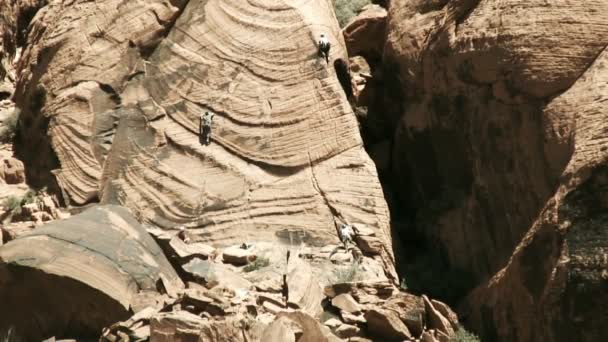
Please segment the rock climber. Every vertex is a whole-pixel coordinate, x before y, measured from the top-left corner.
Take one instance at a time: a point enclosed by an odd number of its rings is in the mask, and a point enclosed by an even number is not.
[[[339,231],[339,235],[340,239],[344,245],[345,250],[348,250],[347,245],[349,242],[353,244],[354,244],[353,239],[355,234],[351,225],[345,224],[341,224],[340,227]]]
[[[201,144],[208,145],[210,144],[211,130],[212,121],[215,114],[209,111],[206,111],[205,113],[201,115],[200,120],[200,125],[199,129],[200,139]]]
[[[324,57],[325,58],[327,63],[329,63],[329,53],[331,45],[329,40],[328,39],[325,34],[321,33],[318,43],[318,53],[320,57]]]
[[[187,232],[184,226],[180,226],[178,236],[184,243],[189,244],[190,242],[190,238],[187,234]]]

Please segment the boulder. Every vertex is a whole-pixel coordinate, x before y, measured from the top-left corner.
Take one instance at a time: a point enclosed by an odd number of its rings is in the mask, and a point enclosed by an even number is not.
[[[21,213],[20,215],[28,219],[32,219],[35,213],[38,213],[41,209],[39,203],[35,202],[31,203],[28,203],[21,205]]]
[[[336,328],[341,325],[342,325],[342,322],[339,320],[335,318],[331,318],[324,322],[323,323],[324,325],[330,328]]]
[[[284,306],[285,305],[277,304],[276,302],[268,301],[263,301],[262,306],[266,312],[276,315],[280,312],[287,311],[292,311]]]
[[[412,338],[411,334],[406,326],[395,313],[387,310],[379,309],[371,309],[364,313],[367,324],[368,332],[373,335],[385,338],[391,341],[396,340],[400,340]]]
[[[256,256],[248,249],[241,248],[241,246],[233,246],[223,250],[223,254],[222,254],[224,262],[229,263],[240,266],[245,265],[255,260]]]
[[[188,308],[188,311],[199,315],[203,312],[205,312],[212,316],[220,316],[222,317],[226,315],[226,310],[229,305],[226,301],[219,298],[208,292],[195,289],[185,289],[179,294],[179,298],[173,304],[178,304],[183,308]]]
[[[187,261],[192,258],[195,257],[206,259],[213,255],[216,249],[204,243],[197,242],[186,244],[183,240],[176,236],[169,241],[169,244],[175,254],[184,261]]]
[[[348,338],[355,336],[360,333],[361,329],[358,327],[354,325],[345,324],[341,324],[338,328],[335,329],[335,332],[338,337],[347,339]]]
[[[43,210],[54,218],[60,218],[61,215],[58,209],[58,204],[56,198],[45,193],[46,192],[41,192],[38,197],[38,201],[40,202],[41,209]]]
[[[281,317],[270,324],[264,331],[261,341],[275,341],[296,342],[296,333],[291,328],[289,319],[285,317]]]
[[[349,293],[359,304],[378,303],[391,297],[397,291],[391,282],[387,281],[373,281],[371,282],[363,282],[339,283],[325,286],[324,293],[328,298],[333,298],[340,294]]]
[[[405,315],[400,317],[405,324],[408,328],[412,335],[418,337],[422,334],[425,328],[425,315],[424,311],[418,311],[414,310],[409,312]]]
[[[136,314],[141,311],[151,307],[159,310],[163,308],[173,300],[166,294],[160,294],[159,292],[150,290],[141,290],[132,298],[131,303],[131,310]]]
[[[422,333],[426,325],[426,315],[424,303],[422,298],[408,293],[400,292],[393,295],[382,304],[382,308],[396,313],[404,323],[405,323],[409,330],[414,336],[419,337]]]
[[[449,320],[442,315],[439,311],[435,309],[430,301],[427,296],[423,295],[422,297],[424,302],[426,314],[427,314],[427,324],[430,329],[435,329],[442,332],[450,337],[454,336],[454,330],[451,325]]]
[[[340,314],[344,322],[350,324],[362,324],[366,323],[366,321],[365,317],[361,314],[352,314],[345,311],[341,311]]]
[[[320,323],[311,316],[301,311],[297,311],[293,312],[281,312],[277,314],[277,318],[279,319],[283,317],[288,319],[296,323],[301,329],[302,335],[297,338],[297,342],[329,342],[328,335],[331,335],[327,327],[322,326]]]
[[[323,310],[321,303],[324,298],[323,290],[312,266],[306,261],[299,258],[292,258],[288,266],[287,283],[288,291],[288,301],[293,304],[304,312],[314,317],[319,316]]]
[[[332,299],[331,302],[333,306],[338,308],[343,311],[350,313],[357,313],[361,311],[361,306],[354,299],[350,294],[346,293],[337,296]]]
[[[147,307],[134,315],[126,321],[116,323],[109,327],[104,329],[101,336],[100,341],[115,341],[121,338],[125,340],[125,334],[128,340],[139,341],[144,341],[149,339],[150,335],[149,322],[152,316],[158,313],[158,309],[151,307]]]
[[[1,161],[0,169],[1,167],[0,173],[3,177],[4,182],[7,184],[17,184],[25,182],[25,175],[24,164],[19,160],[15,158],[6,158]]]
[[[441,313],[443,317],[444,317],[449,321],[451,326],[454,331],[457,331],[459,328],[459,323],[457,314],[448,306],[444,303],[434,299],[430,299],[431,303],[433,307],[434,308]]]
[[[152,317],[150,321],[150,341],[203,341],[216,342],[231,341],[238,342],[257,341],[261,340],[263,332],[266,326],[241,316],[231,317],[221,321],[204,319],[198,316],[185,311],[172,311],[174,312],[160,313]]]
[[[279,293],[281,292],[283,287],[282,280],[278,277],[275,276],[264,280],[255,282],[254,285],[256,289],[257,290],[263,292],[268,292]]]
[[[54,217],[52,215],[46,212],[40,211],[41,212],[36,212],[31,214],[31,218],[37,225],[41,225],[45,222],[53,221]]]
[[[128,318],[132,301],[139,290],[156,291],[160,282],[166,287],[183,288],[183,284],[174,271],[158,246],[126,209],[116,206],[107,205],[94,207],[65,220],[52,222],[0,247],[0,301],[12,310],[0,310],[0,332],[13,326],[26,340],[41,340],[45,337],[70,335],[87,336],[98,336],[102,328],[114,322]],[[36,319],[32,320],[31,312],[37,312]]]
[[[152,341],[170,341],[191,339],[198,341],[200,329],[204,321],[201,317],[185,311],[178,311],[176,312],[161,313],[151,318],[150,325],[150,337]]]
[[[204,280],[206,286],[211,287],[217,286],[234,290],[246,290],[252,287],[252,284],[239,273],[233,270],[226,265],[221,264],[199,259],[195,257],[190,261],[182,266],[183,270],[194,277],[196,279]]]

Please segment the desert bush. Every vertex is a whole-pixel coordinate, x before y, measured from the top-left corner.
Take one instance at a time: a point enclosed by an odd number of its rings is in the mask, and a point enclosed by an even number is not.
[[[334,0],[334,7],[335,11],[340,27],[346,26],[352,18],[356,16],[361,10],[365,5],[371,4],[371,0]]]
[[[16,196],[9,196],[4,202],[4,207],[12,211],[15,210],[20,207],[21,203],[21,198],[20,198]]]
[[[23,197],[21,201],[22,206],[23,205],[33,203],[36,199],[37,194],[35,191],[29,190]]]
[[[337,268],[333,270],[334,276],[335,281],[332,283],[345,283],[357,281],[360,278],[358,273],[360,265],[359,263],[355,261],[350,265],[346,267]]]
[[[16,333],[14,329],[12,327],[7,330],[7,331],[0,333],[0,341],[3,342],[21,342],[22,340]]]
[[[21,214],[21,206],[28,204],[36,202],[37,192],[30,190],[20,197],[12,195],[5,199],[3,205],[7,209],[15,214]]]
[[[456,332],[453,342],[480,342],[480,338],[476,335],[468,331],[463,327],[459,325],[459,329]]]
[[[408,290],[407,282],[406,281],[405,277],[403,277],[400,282],[400,289],[404,291]]]
[[[14,137],[17,130],[18,121],[19,117],[18,112],[15,110],[5,119],[0,127],[0,142],[8,142],[12,141],[13,137]]]
[[[268,258],[261,257],[257,257],[255,261],[251,263],[244,267],[244,272],[250,272],[266,267],[270,265],[270,262]]]

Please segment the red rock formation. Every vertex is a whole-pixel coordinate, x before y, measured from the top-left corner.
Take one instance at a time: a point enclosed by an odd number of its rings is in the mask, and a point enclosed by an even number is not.
[[[608,113],[602,103],[606,95],[605,49],[608,44],[608,31],[603,14],[608,10],[606,1],[571,2],[519,1],[417,1],[393,0],[389,6],[388,35],[384,53],[384,66],[397,74],[393,81],[400,83],[402,115],[395,134],[392,164],[394,177],[408,209],[416,213],[416,223],[450,267],[466,270],[481,281],[495,275],[488,285],[471,297],[471,314],[476,326],[489,340],[546,341],[597,340],[606,334],[607,319],[602,308],[607,302],[601,274],[608,273],[605,257],[606,239],[598,224],[603,216],[595,209],[603,207],[603,173],[608,147],[604,132]]]
[[[336,223],[345,222],[368,226],[375,232],[378,242],[365,251],[382,263],[389,277],[395,278],[389,227],[389,216],[373,162],[365,155],[355,118],[333,67],[343,65],[347,58],[340,32],[327,1],[298,1],[279,3],[272,1],[170,1],[129,2],[111,0],[100,2],[77,1],[68,7],[54,2],[42,8],[31,25],[28,44],[21,61],[15,99],[24,120],[18,145],[32,181],[55,177],[67,202],[80,205],[93,201],[123,204],[148,223],[170,230],[185,224],[190,232],[204,237],[205,242],[226,245],[251,240],[275,240],[293,244],[323,245],[338,242]],[[199,116],[208,109],[216,112],[211,146],[202,146],[199,141]],[[333,43],[329,66],[317,56],[316,39],[322,31],[329,35]]]
[[[353,19],[350,22],[343,30],[344,37],[349,56],[354,56],[359,55],[363,56],[368,60],[372,59],[377,60],[381,58],[383,49],[386,26],[387,10],[377,5],[369,5],[364,8],[362,12]]]
[[[552,116],[557,127],[561,128],[555,139],[573,139],[574,143],[571,158],[562,175],[559,188],[543,209],[537,220],[517,247],[507,266],[499,272],[485,285],[479,288],[470,296],[467,308],[479,330],[488,336],[495,336],[501,340],[542,341],[599,341],[608,336],[608,318],[605,313],[608,297],[606,286],[608,282],[608,234],[606,230],[608,189],[608,139],[604,133],[608,126],[608,112],[602,102],[608,100],[608,53],[605,49],[595,61],[570,89],[554,99],[545,109],[545,115]],[[573,118],[567,115],[573,112],[578,113]]]
[[[491,274],[505,264],[514,247],[535,220],[540,210],[557,187],[557,180],[567,160],[568,142],[562,140],[551,146],[551,130],[542,112],[546,99],[571,85],[593,60],[606,42],[601,26],[591,21],[571,22],[572,29],[557,28],[556,24],[576,10],[568,7],[556,7],[548,13],[538,4],[530,3],[525,7],[546,19],[536,30],[523,30],[519,27],[528,20],[507,3],[496,6],[486,2],[456,1],[435,9],[414,7],[410,2],[399,7],[396,1],[391,8],[385,58],[399,64],[399,77],[407,94],[406,109],[397,132],[394,154],[394,171],[411,175],[403,185],[415,206],[430,208],[426,222],[434,222],[427,233],[441,240],[445,252],[452,265],[471,270],[479,276]],[[526,44],[541,34],[551,40],[552,44],[538,44],[529,54]],[[499,14],[502,18],[501,30],[490,30]],[[576,29],[586,25],[590,28],[584,33]],[[596,2],[598,13],[602,11],[602,2]],[[568,54],[559,53],[572,47]]]

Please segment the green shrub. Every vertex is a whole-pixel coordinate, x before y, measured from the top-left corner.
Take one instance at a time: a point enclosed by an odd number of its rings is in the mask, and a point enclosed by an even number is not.
[[[5,208],[7,208],[14,213],[19,214],[22,206],[27,204],[34,203],[36,200],[37,192],[30,190],[21,197],[15,196],[10,196],[5,200],[3,204]]]
[[[36,197],[37,193],[35,191],[29,190],[24,196],[22,200],[21,201],[22,205],[33,203],[36,199]]]
[[[346,26],[352,18],[356,16],[361,10],[365,5],[371,4],[371,0],[334,0],[334,5],[336,16],[338,20],[340,27]]]
[[[257,257],[255,261],[251,263],[244,267],[244,272],[250,272],[266,267],[270,265],[270,262],[268,258],[261,257]]]
[[[4,207],[5,207],[12,211],[15,210],[20,207],[21,203],[21,199],[16,196],[9,196],[4,202]]]
[[[350,266],[339,268],[334,269],[333,273],[334,273],[335,283],[345,283],[357,281],[360,278],[358,274],[359,268],[360,267],[359,263],[355,261]]]
[[[460,326],[459,327],[459,328],[456,332],[456,334],[453,340],[453,342],[480,342],[480,338],[476,335],[472,333],[467,331],[464,327]]]
[[[23,340],[16,334],[15,330],[11,326],[7,331],[0,333],[0,342],[19,342]]]
[[[17,130],[18,121],[19,117],[18,113],[15,109],[12,114],[2,123],[2,127],[0,127],[0,142],[10,142],[14,137]]]
[[[405,277],[403,277],[400,282],[400,289],[404,291],[408,290],[407,282],[406,281]]]

